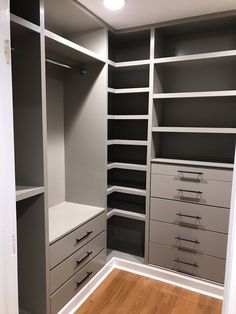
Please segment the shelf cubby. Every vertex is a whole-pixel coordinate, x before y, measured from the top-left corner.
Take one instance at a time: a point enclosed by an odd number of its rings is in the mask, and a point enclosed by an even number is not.
[[[132,212],[141,214],[145,214],[145,202],[146,200],[144,196],[136,195],[132,195],[123,193],[119,193],[115,192],[108,196],[107,205],[109,210],[116,209],[120,209],[120,210]]]
[[[228,134],[192,133],[153,133],[154,157],[157,158],[173,159],[184,160],[209,162],[222,163],[232,164],[234,162],[234,158],[235,144],[236,136],[232,134]]]
[[[22,18],[30,22],[35,24],[40,25],[40,0],[29,0],[31,1],[24,0],[18,1],[20,0],[11,0],[10,3],[10,10],[13,14]]]
[[[236,49],[236,45],[235,38],[236,34],[235,17],[224,17],[216,19],[211,19],[199,22],[187,22],[182,24],[164,27],[161,27],[155,30],[155,58],[190,55],[194,54],[207,53],[232,50]]]
[[[109,66],[108,77],[108,86],[111,88],[117,89],[128,88],[136,88],[149,87],[149,66],[147,65],[143,65],[133,68],[135,67],[130,67],[118,68],[111,66]]]
[[[144,257],[144,249],[145,227],[145,222],[128,218],[113,216],[108,221],[107,232],[107,236],[108,248],[131,254],[138,256]]]
[[[122,62],[140,60],[145,60],[150,58],[150,30],[142,30],[144,31],[132,32],[133,33],[115,34],[109,32],[108,40],[109,48],[108,59],[117,62]]]
[[[154,103],[153,120],[153,127],[198,127],[221,128],[236,128],[236,97],[218,97],[206,98],[201,98],[170,99],[163,99],[161,100],[155,99]]]
[[[42,118],[41,71],[40,36],[38,33],[18,24],[11,22],[11,44],[13,49],[12,54],[13,109],[14,117],[15,162],[16,186],[44,186],[43,153],[43,141]]]
[[[108,163],[118,162],[122,163],[137,164],[146,165],[147,161],[147,148],[146,146],[142,146],[132,145],[133,146],[127,145],[112,145],[108,146]]]
[[[108,93],[108,114],[111,115],[147,115],[148,113],[148,98],[149,94],[147,93],[138,93],[124,94],[120,94]]]
[[[108,185],[111,186],[122,186],[137,189],[141,189],[145,190],[146,188],[146,172],[144,171],[133,170],[123,169],[112,169],[108,171]]]
[[[155,64],[154,93],[171,93],[194,92],[221,91],[231,91],[236,89],[236,82],[234,78],[235,68],[235,62],[229,59],[225,59],[224,61],[217,63],[213,62],[201,63],[188,63],[180,64],[182,63],[174,64]]]
[[[116,139],[125,140],[147,140],[147,127],[148,123],[147,120],[109,120],[108,123],[108,140]]]

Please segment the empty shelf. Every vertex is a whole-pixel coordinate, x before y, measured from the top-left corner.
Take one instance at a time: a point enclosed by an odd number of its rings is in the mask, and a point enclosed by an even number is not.
[[[153,127],[152,130],[154,132],[162,132],[189,133],[214,133],[219,134],[217,133],[224,134],[236,134],[236,128],[214,128],[206,127],[208,128],[196,127]]]
[[[68,202],[64,202],[49,208],[49,243],[52,243],[73,230],[105,211],[105,209],[103,208],[92,206],[87,205]]]
[[[108,64],[114,67],[120,68],[125,67],[136,67],[144,65],[146,65],[150,64],[150,60],[144,60],[130,61],[120,62],[116,62],[109,60],[108,59]]]
[[[197,166],[202,166],[218,168],[227,168],[232,169],[234,168],[234,164],[226,163],[209,162],[190,160],[172,159],[163,158],[155,158],[151,160],[151,162],[156,163],[160,163],[177,164]]]
[[[22,26],[38,33],[40,33],[41,30],[39,26],[24,19],[16,15],[12,14],[10,16],[11,23],[12,22],[18,25]]]
[[[108,88],[108,92],[117,94],[128,93],[140,93],[149,92],[149,87],[142,87],[138,88],[122,88],[120,89]]]
[[[116,169],[114,168],[119,169],[137,170],[145,171],[147,170],[147,166],[145,165],[137,164],[123,163],[115,162],[113,163],[109,163],[107,166],[107,170]]]
[[[24,186],[16,186],[16,201],[19,201],[44,193],[44,187]]]
[[[145,146],[147,145],[147,141],[141,140],[120,140],[116,139],[118,140],[108,140],[108,145],[132,145]]]
[[[155,64],[175,64],[185,62],[205,61],[216,60],[214,61],[219,61],[229,59],[236,59],[236,50],[229,50],[225,51],[221,51],[215,52],[203,53],[188,55],[170,57],[156,58],[154,61]]]
[[[137,195],[146,196],[146,190],[133,188],[120,186],[115,186],[116,185],[112,186],[109,186],[107,190],[107,195],[108,195],[114,192],[118,192],[123,193]]]
[[[95,53],[73,42],[58,35],[47,30],[45,30],[46,50],[48,55],[49,52],[55,53],[57,56],[58,62],[64,62],[68,63],[68,59],[75,63],[76,64],[79,62],[95,62],[99,61],[105,63],[105,60]]]
[[[118,216],[122,217],[129,218],[137,220],[145,221],[146,217],[144,214],[137,213],[124,210],[118,209],[110,209],[107,214],[107,219],[111,218],[113,216]]]
[[[153,94],[153,99],[164,99],[179,98],[183,98],[210,97],[221,97],[236,96],[236,90],[226,90],[224,91],[215,91],[197,92],[188,92],[170,93],[157,93]]]
[[[148,119],[148,115],[108,115],[108,119],[115,120],[146,120]]]

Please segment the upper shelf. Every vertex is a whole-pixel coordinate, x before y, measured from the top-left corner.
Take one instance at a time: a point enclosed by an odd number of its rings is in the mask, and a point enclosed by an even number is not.
[[[148,88],[150,87],[143,87],[141,88],[124,88],[120,89],[108,88],[108,92],[116,94],[133,93],[148,93],[150,89]]]
[[[148,119],[148,115],[108,115],[108,119],[113,120],[146,120]]]
[[[56,34],[47,30],[45,30],[46,53],[48,57],[52,57],[56,56],[58,62],[67,62],[65,63],[71,62],[74,64],[83,63],[100,62],[105,63],[105,59],[93,52],[75,43]],[[49,55],[52,53],[54,55]]]
[[[222,51],[205,53],[193,54],[189,55],[185,55],[169,57],[156,58],[154,61],[155,64],[170,64],[175,64],[187,62],[194,62],[199,61],[197,62],[206,61],[214,61],[218,62],[226,60],[235,60],[236,58],[236,50],[228,50],[226,51]]]
[[[39,28],[41,27],[33,23],[26,20],[25,19],[13,14],[11,14],[10,17],[11,22],[15,23],[16,24],[24,27],[30,30],[34,31],[38,33],[40,33],[41,29]]]
[[[44,187],[25,186],[16,186],[16,201],[19,201],[44,193]]]
[[[109,60],[106,62],[111,66],[117,68],[124,68],[129,67],[134,68],[138,67],[137,68],[144,65],[148,65],[150,64],[150,60],[148,59],[144,60],[129,61],[121,62],[116,62]]]
[[[187,92],[169,93],[157,93],[153,94],[153,99],[162,99],[181,98],[191,98],[210,97],[225,97],[236,96],[236,90],[226,90],[224,91],[214,91],[196,92]]]

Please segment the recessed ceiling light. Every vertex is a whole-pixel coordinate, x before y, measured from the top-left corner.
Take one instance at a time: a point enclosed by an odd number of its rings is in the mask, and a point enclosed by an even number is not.
[[[118,10],[122,8],[125,4],[125,0],[103,0],[103,3],[105,7],[111,10]]]

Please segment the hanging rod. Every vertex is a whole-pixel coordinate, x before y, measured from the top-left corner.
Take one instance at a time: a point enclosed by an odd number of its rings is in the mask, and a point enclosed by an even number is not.
[[[68,69],[78,71],[81,75],[85,75],[86,74],[86,70],[85,70],[81,68],[72,67],[72,66],[62,63],[55,61],[51,59],[45,59],[46,62],[49,63],[62,67]]]

